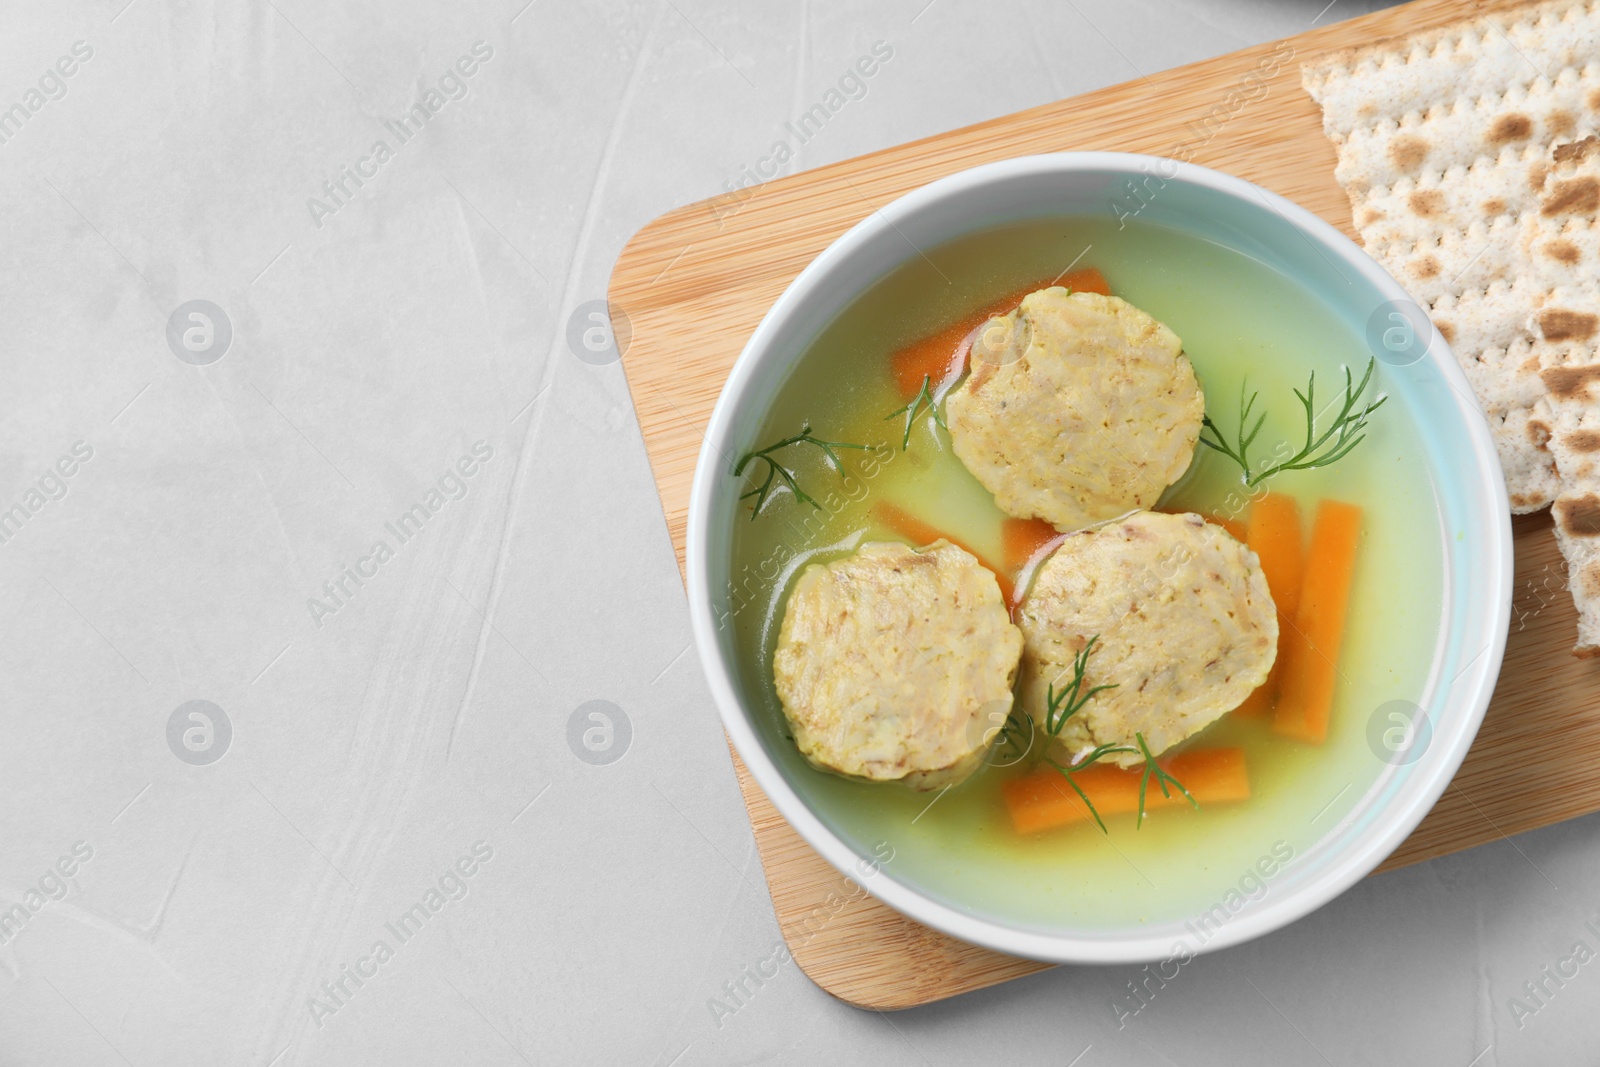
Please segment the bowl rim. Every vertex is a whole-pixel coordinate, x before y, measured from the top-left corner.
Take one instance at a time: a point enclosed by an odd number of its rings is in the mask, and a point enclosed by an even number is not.
[[[706,680],[729,738],[762,791],[800,836],[842,874],[878,872],[877,862],[836,835],[792,788],[764,746],[735,688],[733,671],[718,641],[707,575],[713,480],[723,475],[724,444],[742,399],[764,367],[759,364],[807,293],[895,220],[987,184],[1044,173],[1107,172],[1115,176],[1143,177],[1152,167],[1175,168],[1173,181],[1201,187],[1256,208],[1265,206],[1302,234],[1321,253],[1357,274],[1388,301],[1415,303],[1390,274],[1334,226],[1296,203],[1243,179],[1193,163],[1158,156],[1115,152],[1066,152],[1022,156],[972,167],[922,185],[878,209],[840,236],[798,274],[764,316],[735,361],[707,425],[695,469],[687,517],[685,568],[692,632]],[[1272,905],[1241,912],[1191,951],[1196,954],[1239,944],[1292,923],[1336,898],[1373,870],[1407,838],[1445,791],[1478,732],[1499,672],[1509,627],[1509,614],[1495,610],[1487,644],[1447,686],[1452,714],[1463,715],[1453,745],[1432,745],[1420,760],[1432,768],[1409,798],[1394,797],[1318,872],[1290,888]],[[1090,938],[1018,927],[960,910],[884,873],[884,877],[855,878],[865,890],[903,915],[966,942],[1003,953],[1056,963],[1137,963],[1168,958],[1175,948],[1169,934],[1129,932],[1127,936]],[[1509,500],[1497,452],[1472,389],[1448,345],[1435,328],[1424,358],[1444,378],[1472,445],[1462,496],[1474,501],[1485,495],[1499,507],[1489,518],[1485,556],[1464,561],[1446,553],[1446,575],[1469,562],[1475,566],[1486,603],[1509,604],[1513,567]],[[1439,648],[1450,631],[1448,616],[1442,622]],[[1335,826],[1317,840],[1327,842]]]

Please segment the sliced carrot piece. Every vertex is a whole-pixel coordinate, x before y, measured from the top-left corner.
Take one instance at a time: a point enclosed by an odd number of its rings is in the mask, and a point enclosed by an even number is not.
[[[1299,505],[1295,499],[1282,493],[1269,492],[1253,503],[1250,512],[1244,541],[1258,556],[1272,596],[1279,611],[1291,619],[1297,615],[1305,573],[1305,554]]]
[[[1293,498],[1283,494],[1269,492],[1252,504],[1244,541],[1257,555],[1278,613],[1279,631],[1276,659],[1267,679],[1233,713],[1239,717],[1254,717],[1272,708],[1277,702],[1283,665],[1290,637],[1293,633],[1304,579],[1305,555],[1299,505]]]
[[[1281,687],[1280,676],[1282,651],[1280,651],[1265,681],[1253,691],[1228,714],[1237,719],[1253,719],[1271,714],[1277,705],[1278,695]],[[1280,630],[1280,642],[1283,640]]]
[[[1001,791],[1015,830],[1020,834],[1029,834],[1081,822],[1094,823],[1091,814],[1061,773],[1052,766],[1045,766],[1002,784]],[[1158,764],[1181,783],[1200,805],[1243,801],[1251,795],[1243,749],[1219,748],[1187,752],[1169,759],[1158,760]],[[1096,764],[1073,775],[1102,818],[1138,811],[1138,797],[1142,768],[1128,769]],[[1153,777],[1146,789],[1146,811],[1189,803],[1176,788],[1166,797]]]
[[[1007,518],[1002,525],[1002,542],[1004,559],[1008,574],[1012,576],[1012,593],[1008,599],[1014,621],[1037,570],[1067,536],[1042,520]]]
[[[1271,710],[1276,705],[1277,681],[1279,665],[1275,662],[1266,680],[1246,697],[1230,714],[1236,718],[1256,718]]]
[[[1359,545],[1363,510],[1353,504],[1323,500],[1317,507],[1296,611],[1288,640],[1282,651],[1279,695],[1272,728],[1278,734],[1311,743],[1321,743],[1326,738],[1338,677],[1338,662],[1344,634]]]
[[[910,540],[916,547],[923,547],[941,539],[947,540],[974,555],[979,555],[968,546],[894,504],[884,501],[878,501],[872,507],[871,514],[874,519]]]
[[[1049,523],[1039,519],[1026,519],[1008,518],[1002,521],[1001,534],[1005,565],[1010,572],[1019,571],[1042,548],[1061,538],[1063,534]]]
[[[919,393],[926,379],[937,388],[949,377],[957,376],[964,368],[970,343],[968,339],[976,327],[987,321],[989,315],[984,313],[980,319],[975,312],[948,327],[899,350],[890,357],[891,372],[900,395],[908,401]]]
[[[1066,286],[1075,290],[1111,295],[1103,275],[1096,268],[1078,269],[1062,276],[1042,279],[1010,293],[967,315],[948,326],[897,351],[891,356],[890,367],[895,384],[902,397],[909,400],[917,395],[926,379],[936,388],[951,382],[964,371],[973,336],[990,318],[1013,311],[1028,294],[1053,285]]]
[[[1237,541],[1245,543],[1247,539],[1247,524],[1236,519],[1218,515],[1206,515],[1205,518],[1207,522],[1220,526],[1224,529]]]
[[[1104,275],[1095,267],[1086,267],[1067,273],[1053,283],[1068,288],[1075,292],[1082,291],[1107,296],[1113,295]]]
[[[879,501],[872,506],[871,516],[874,520],[905,537],[917,547],[923,547],[943,539],[971,554],[987,569],[995,574],[1003,600],[1009,607],[1013,597],[1014,583],[1009,573],[960,540],[943,532],[925,521],[886,501]]]

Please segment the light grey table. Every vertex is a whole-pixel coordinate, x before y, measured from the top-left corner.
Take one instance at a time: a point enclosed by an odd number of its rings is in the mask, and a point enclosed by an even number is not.
[[[1600,904],[1600,820],[1585,819],[1367,882],[1275,937],[1191,962],[1135,1015],[1118,1017],[1136,968],[1066,969],[891,1017],[837,1004],[788,963],[732,1000],[727,987],[772,958],[779,936],[727,754],[689,643],[685,603],[621,369],[575,356],[568,321],[603,289],[625,238],[662,210],[722,191],[787,137],[792,172],[1360,13],[1360,2],[943,0],[880,3],[678,0],[313,3],[309,0],[66,0],[6,8],[0,34],[0,343],[0,680],[0,1065],[1003,1063],[1064,1065],[1290,1063],[1551,1064],[1593,1059],[1600,966],[1570,962]],[[893,57],[804,145],[785,129],[881,40]]]

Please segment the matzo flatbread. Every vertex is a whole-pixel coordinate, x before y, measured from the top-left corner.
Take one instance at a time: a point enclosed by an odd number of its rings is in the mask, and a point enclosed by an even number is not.
[[[1594,20],[1597,3],[1567,1],[1531,6],[1449,26],[1443,29],[1330,55],[1306,72],[1306,87],[1321,105],[1329,128],[1349,130],[1385,115],[1398,116],[1465,98],[1473,99],[1495,93],[1518,81],[1521,67],[1553,75],[1567,67],[1579,67],[1600,52],[1600,24]]]
[[[1430,313],[1456,354],[1483,408],[1506,474],[1513,512],[1531,512],[1555,502],[1557,532],[1580,613],[1579,655],[1600,654],[1600,226],[1600,0],[1559,0],[1481,16],[1446,29],[1331,55],[1302,69],[1304,85],[1323,110],[1324,130],[1338,152],[1336,176],[1348,194],[1361,242]]]
[[[1537,209],[1526,215],[1523,238],[1529,276],[1548,291],[1529,323],[1536,336],[1545,395],[1534,418],[1539,427],[1548,430],[1548,446],[1560,476],[1560,489],[1554,504],[1557,538],[1568,564],[1569,579],[1579,614],[1578,655],[1600,656],[1600,563],[1600,529],[1594,528],[1592,503],[1600,491],[1600,335],[1600,175],[1600,142],[1591,137],[1552,148],[1537,191]]]
[[[1579,639],[1573,653],[1581,658],[1600,657],[1600,641],[1596,641],[1600,622],[1600,494],[1564,494],[1553,506],[1556,536],[1568,568],[1568,585],[1579,613]]]

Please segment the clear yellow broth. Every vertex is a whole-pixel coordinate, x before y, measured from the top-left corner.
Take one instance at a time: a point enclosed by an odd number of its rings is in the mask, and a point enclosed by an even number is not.
[[[872,452],[841,452],[849,477],[841,478],[804,445],[782,454],[820,508],[779,494],[754,518],[737,515],[729,609],[744,694],[783,771],[833,830],[865,853],[884,841],[894,850],[886,873],[950,905],[1012,923],[1064,931],[1088,931],[1178,920],[1219,903],[1263,857],[1305,850],[1360,799],[1384,767],[1366,740],[1369,716],[1390,699],[1419,700],[1436,646],[1444,574],[1435,495],[1416,432],[1396,403],[1375,414],[1366,442],[1331,468],[1279,474],[1269,488],[1299,498],[1308,530],[1317,500],[1330,497],[1363,505],[1365,522],[1330,735],[1319,747],[1275,737],[1267,719],[1221,719],[1182,747],[1240,746],[1246,753],[1253,796],[1241,804],[1155,809],[1138,830],[1133,815],[1107,818],[1108,835],[1086,823],[1025,837],[1013,831],[999,792],[1002,782],[1030,766],[988,766],[943,796],[845,779],[812,768],[794,749],[772,681],[772,658],[787,592],[804,563],[837,557],[865,540],[906,540],[874,522],[869,509],[880,500],[892,503],[996,560],[1004,514],[953,454],[948,435],[923,414],[902,451],[903,419],[884,417],[904,403],[889,372],[890,354],[1018,288],[1075,265],[1099,267],[1116,293],[1177,331],[1205,392],[1208,413],[1228,430],[1237,426],[1241,382],[1258,391],[1267,422],[1255,451],[1262,456],[1303,434],[1303,413],[1292,392],[1315,370],[1320,406],[1342,387],[1345,364],[1359,374],[1369,359],[1364,339],[1291,281],[1251,258],[1191,235],[1135,221],[1051,217],[1002,226],[921,253],[863,293],[814,340],[777,396],[753,448],[793,435],[806,421],[822,439],[872,444]],[[1186,476],[1163,498],[1161,509],[1240,514],[1245,492],[1237,466],[1202,446]]]

